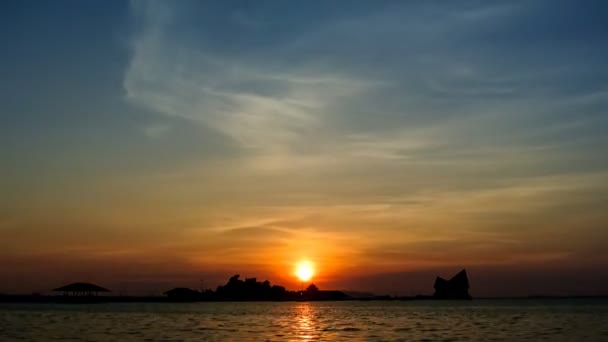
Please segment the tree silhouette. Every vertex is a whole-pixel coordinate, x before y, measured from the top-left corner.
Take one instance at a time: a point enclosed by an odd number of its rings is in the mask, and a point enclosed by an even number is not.
[[[318,292],[319,290],[317,286],[313,283],[312,283],[307,287],[306,292],[313,294]]]

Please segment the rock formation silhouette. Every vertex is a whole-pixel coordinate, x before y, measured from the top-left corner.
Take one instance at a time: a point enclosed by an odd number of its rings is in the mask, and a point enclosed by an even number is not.
[[[473,299],[469,293],[469,282],[467,274],[465,269],[463,269],[449,280],[439,277],[437,277],[435,282],[434,289],[435,289],[434,298],[439,299],[466,299],[468,300]]]

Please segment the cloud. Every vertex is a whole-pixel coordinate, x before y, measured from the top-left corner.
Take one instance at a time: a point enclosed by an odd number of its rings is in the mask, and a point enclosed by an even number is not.
[[[154,123],[156,124],[150,124],[143,127],[143,133],[150,138],[159,138],[164,136],[171,130],[171,126],[166,124]]]
[[[367,82],[338,74],[333,75],[313,70],[275,70],[267,67],[245,63],[241,60],[219,56],[207,51],[204,46],[188,46],[168,35],[164,28],[169,24],[164,16],[159,19],[152,15],[162,10],[155,10],[156,2],[147,7],[135,9],[139,16],[144,16],[143,25],[135,40],[132,59],[124,81],[127,97],[131,102],[168,116],[185,119],[214,128],[236,142],[243,148],[257,154],[274,155],[287,153],[308,141],[324,129],[324,122],[331,114],[327,108],[352,96],[357,96],[371,85]]]
[[[323,253],[331,254],[327,242],[350,244],[333,255],[349,256],[357,250],[370,251],[388,241],[426,246],[422,235],[464,244],[471,238],[486,252],[501,246],[500,255],[493,256],[494,262],[516,261],[494,236],[498,231],[510,232],[499,237],[511,241],[523,241],[538,234],[563,233],[579,223],[598,227],[597,203],[601,202],[607,165],[597,151],[608,144],[600,128],[605,127],[605,86],[593,71],[596,60],[571,62],[577,42],[555,43],[552,36],[541,49],[522,39],[525,25],[540,10],[537,5],[472,4],[468,5],[397,4],[368,11],[332,12],[313,23],[304,10],[299,17],[284,17],[227,6],[207,11],[194,3],[145,2],[133,7],[133,14],[140,24],[134,38],[131,58],[123,83],[128,102],[173,120],[213,130],[231,143],[236,152],[211,159],[199,158],[183,167],[175,166],[164,191],[172,197],[200,201],[188,210],[200,211],[200,222],[180,229],[222,242],[225,235],[256,238],[268,234],[277,254],[290,254],[295,234],[320,244]],[[561,258],[574,251],[545,247],[520,251],[521,261]],[[394,258],[400,261],[416,256],[420,262],[436,257],[423,252]],[[564,217],[563,207],[583,213],[571,221]],[[226,253],[239,256],[240,243]],[[365,237],[364,243],[349,240],[352,236]],[[303,249],[314,250],[311,242]]]
[[[606,266],[606,258],[598,256],[607,242],[608,142],[608,70],[604,12],[593,2],[582,5],[551,1],[504,3],[491,2],[353,1],[344,7],[329,1],[270,1],[247,7],[233,1],[132,1],[129,20],[113,11],[97,17],[94,34],[132,29],[128,62],[123,68],[123,46],[110,39],[98,47],[104,56],[98,63],[105,76],[97,82],[57,74],[45,83],[85,89],[101,106],[52,98],[56,106],[44,106],[55,92],[18,92],[28,98],[3,128],[9,141],[1,147],[8,162],[0,181],[6,190],[0,201],[0,249],[4,251],[3,266],[21,258],[41,270],[47,257],[57,261],[55,270],[82,260],[77,268],[91,271],[102,265],[110,274],[117,262],[130,272],[145,264],[146,275],[191,274],[196,285],[201,269],[217,273],[249,267],[272,274],[289,274],[292,260],[305,257],[315,259],[325,277],[407,269],[493,263],[504,269],[539,263]],[[114,100],[115,75],[123,72],[124,104]],[[35,41],[47,36],[33,34],[31,46],[69,46],[68,42]],[[71,58],[54,58],[58,70],[75,70]],[[63,33],[70,21],[52,20]],[[25,269],[12,265],[16,280]],[[91,41],[90,35],[76,32],[84,43]],[[126,259],[138,259],[137,266],[128,266]],[[74,258],[88,251],[88,258]]]
[[[443,148],[447,154],[459,155],[482,148],[498,155],[504,152],[500,127],[509,127],[508,144],[518,149],[530,144],[517,138],[537,134],[542,125],[563,125],[563,119],[555,123],[556,114],[564,110],[564,104],[553,104],[552,96],[563,91],[554,85],[556,79],[577,75],[581,68],[559,69],[550,64],[542,65],[526,56],[520,63],[495,63],[501,47],[475,48],[488,45],[485,39],[474,34],[481,26],[493,30],[509,28],[510,21],[533,10],[520,5],[430,6],[389,8],[351,17],[337,16],[336,20],[291,33],[290,39],[271,39],[265,30],[269,27],[282,25],[281,19],[267,19],[245,30],[239,23],[248,16],[247,11],[235,10],[239,19],[227,21],[225,31],[217,34],[228,40],[243,36],[255,40],[262,36],[265,40],[260,48],[254,47],[242,53],[231,49],[192,23],[188,26],[190,4],[181,5],[152,2],[134,9],[134,14],[142,24],[135,37],[133,56],[124,81],[127,97],[131,102],[171,117],[182,118],[213,128],[235,142],[249,158],[249,165],[267,170],[321,167],[343,161],[374,162],[383,160],[437,162],[433,152]],[[572,94],[561,94],[560,101],[577,101]],[[452,46],[449,39],[458,39],[460,46]],[[558,143],[553,139],[545,139],[543,145]],[[297,58],[297,65],[284,63]],[[434,18],[431,26],[425,17]],[[251,18],[259,17],[259,13],[252,13]]]

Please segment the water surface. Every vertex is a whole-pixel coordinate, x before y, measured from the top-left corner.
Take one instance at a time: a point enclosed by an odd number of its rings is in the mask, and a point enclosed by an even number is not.
[[[22,340],[33,341],[62,340],[67,341],[608,341],[608,300],[475,300],[470,302],[441,302],[429,301],[395,302],[380,301],[364,302],[201,303],[170,304],[166,303],[121,303],[60,305],[56,304],[0,304],[0,341]]]

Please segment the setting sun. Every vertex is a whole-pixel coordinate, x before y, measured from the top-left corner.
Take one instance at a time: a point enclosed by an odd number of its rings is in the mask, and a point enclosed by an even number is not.
[[[302,282],[309,281],[312,277],[314,273],[314,268],[312,263],[308,261],[300,261],[300,262],[296,264],[295,274]]]

